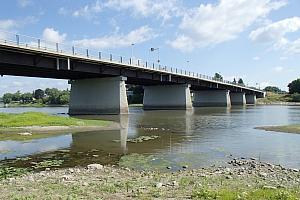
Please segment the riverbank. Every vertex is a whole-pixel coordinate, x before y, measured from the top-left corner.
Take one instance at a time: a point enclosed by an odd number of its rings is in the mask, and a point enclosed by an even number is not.
[[[134,198],[139,199],[152,199],[156,198],[161,199],[233,199],[296,199],[300,198],[300,174],[298,169],[287,169],[279,165],[261,162],[253,158],[249,159],[240,158],[229,161],[227,165],[222,167],[214,166],[206,168],[189,170],[187,166],[183,166],[182,170],[175,172],[167,172],[137,171],[126,168],[122,168],[115,166],[103,166],[99,164],[93,164],[89,165],[85,168],[74,168],[54,170],[47,169],[37,173],[29,173],[19,177],[11,177],[0,181],[1,192],[0,199],[99,199],[130,199]]]
[[[256,127],[256,129],[261,129],[261,130],[277,132],[293,133],[300,134],[300,126],[299,124],[295,124],[293,125],[277,126],[268,126],[260,127]]]
[[[34,139],[44,137],[46,137],[45,133],[51,133],[56,134],[68,131],[73,132],[80,132],[102,130],[117,130],[120,128],[118,124],[114,122],[102,120],[93,120],[83,119],[68,117],[49,115],[44,113],[32,112],[27,112],[19,114],[12,114],[0,113],[0,140],[4,140],[11,139],[15,140]]]
[[[285,105],[289,106],[294,105],[300,105],[299,99],[297,94],[280,94],[271,92],[267,92],[265,98],[261,98],[257,99],[257,104],[264,105]]]

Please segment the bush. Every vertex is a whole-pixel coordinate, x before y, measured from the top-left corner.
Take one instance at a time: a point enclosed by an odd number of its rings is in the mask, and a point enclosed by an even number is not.
[[[300,94],[299,93],[295,93],[291,95],[291,101],[294,102],[300,102]]]

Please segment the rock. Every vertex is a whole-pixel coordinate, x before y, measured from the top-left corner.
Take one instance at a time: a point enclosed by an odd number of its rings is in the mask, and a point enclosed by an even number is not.
[[[90,170],[98,170],[103,169],[103,165],[99,164],[90,164],[86,167]]]
[[[99,155],[91,155],[94,157],[99,157]]]
[[[71,173],[74,173],[74,169],[70,168],[67,170]]]
[[[72,179],[73,178],[69,175],[66,175],[62,176],[62,179],[66,181],[68,181]]]
[[[18,133],[18,135],[25,136],[31,136],[32,134],[33,133],[25,132],[23,133]]]
[[[268,174],[264,172],[259,172],[259,176],[263,177],[267,177]]]
[[[83,186],[87,186],[90,185],[86,182],[83,182],[82,184]]]
[[[187,169],[188,167],[188,165],[186,165],[182,166],[183,169]]]
[[[50,171],[50,168],[45,168],[45,171]]]
[[[159,183],[156,184],[157,189],[158,188],[160,188],[164,185],[163,184],[159,182]]]
[[[232,179],[232,176],[228,175],[224,178],[228,179]]]
[[[172,169],[172,167],[170,166],[165,167],[168,169]]]
[[[172,185],[175,186],[179,186],[179,185],[176,181],[172,181]]]
[[[293,172],[299,172],[299,169],[292,169]]]
[[[263,189],[278,189],[276,187],[272,186],[263,186]]]

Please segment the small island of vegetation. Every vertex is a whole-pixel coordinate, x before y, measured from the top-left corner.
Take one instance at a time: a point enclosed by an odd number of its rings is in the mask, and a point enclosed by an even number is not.
[[[31,139],[38,138],[42,137],[40,133],[57,133],[67,131],[65,130],[80,131],[99,130],[108,127],[112,122],[101,120],[95,120],[81,119],[70,117],[59,116],[49,115],[44,113],[32,112],[26,112],[19,114],[12,114],[0,113],[0,140],[15,139]]]

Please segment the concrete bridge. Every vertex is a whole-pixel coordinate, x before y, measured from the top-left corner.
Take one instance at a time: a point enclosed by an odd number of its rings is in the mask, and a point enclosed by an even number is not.
[[[69,114],[119,114],[128,112],[128,105],[125,84],[134,84],[144,86],[144,109],[191,109],[192,107],[213,106],[224,106],[254,104],[256,103],[256,99],[264,97],[264,92],[258,89],[236,84],[228,81],[214,79],[214,78],[196,73],[134,59],[110,54],[106,55],[102,52],[97,52],[70,46],[47,42],[26,36],[5,33],[7,34],[0,34],[0,75],[7,75],[35,77],[61,79],[67,79],[71,85],[71,92]]]

